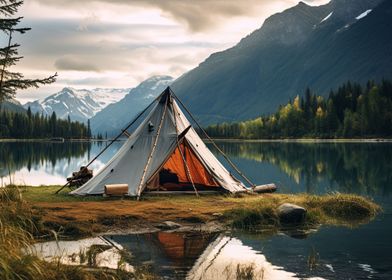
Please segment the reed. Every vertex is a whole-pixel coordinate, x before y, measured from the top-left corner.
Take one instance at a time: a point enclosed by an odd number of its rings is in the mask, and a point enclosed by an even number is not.
[[[15,186],[0,188],[0,279],[5,280],[22,280],[26,279],[45,280],[59,279],[68,280],[96,280],[100,279],[107,280],[113,280],[130,279],[132,275],[118,270],[109,270],[107,269],[88,271],[79,266],[67,266],[60,263],[60,258],[49,263],[39,259],[35,252],[31,249],[32,245],[35,241],[34,236],[40,231],[40,219],[35,216],[32,210],[29,206],[22,198],[20,189],[16,187]],[[91,257],[93,262],[93,255]]]

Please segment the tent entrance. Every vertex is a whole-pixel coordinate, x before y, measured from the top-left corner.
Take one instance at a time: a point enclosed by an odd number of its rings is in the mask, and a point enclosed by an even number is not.
[[[209,190],[217,191],[222,190],[220,186],[212,177],[185,140],[178,145],[178,146],[155,175],[148,181],[145,191],[194,191],[192,181],[198,191]]]

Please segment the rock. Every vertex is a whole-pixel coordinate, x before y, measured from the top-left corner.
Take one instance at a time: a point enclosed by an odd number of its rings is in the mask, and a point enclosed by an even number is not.
[[[181,227],[181,225],[177,223],[170,221],[166,221],[160,224],[156,225],[156,227],[162,230],[171,230],[176,229]]]
[[[304,208],[300,206],[293,204],[288,203],[284,203],[277,208],[277,212],[281,223],[284,224],[296,225],[301,224],[304,222],[306,215],[307,210]]]

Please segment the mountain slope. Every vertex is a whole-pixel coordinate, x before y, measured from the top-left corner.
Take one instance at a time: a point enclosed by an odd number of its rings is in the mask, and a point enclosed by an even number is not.
[[[160,94],[168,85],[172,83],[173,78],[169,76],[153,76],[140,84],[129,92],[123,99],[116,103],[110,105],[95,115],[91,120],[91,127],[93,134],[100,133],[108,133],[109,136],[117,133],[131,121],[136,114],[143,110],[146,106],[152,102],[154,98]]]
[[[9,99],[0,104],[0,108],[1,110],[5,110],[13,112],[20,112],[18,113],[26,112],[26,110],[25,110],[20,102],[14,99]]]
[[[309,6],[301,2],[296,6],[267,19],[261,28],[255,31],[228,50],[213,54],[196,68],[185,74],[174,82],[172,86],[174,90],[199,118],[205,124],[249,118],[275,111],[280,104],[287,103],[288,99],[304,92],[305,88],[309,86],[320,94],[327,95],[329,90],[350,79],[359,82],[365,82],[370,79],[392,78],[392,37],[390,33],[392,21],[392,1],[370,0],[334,0],[325,5],[316,7]]]
[[[91,90],[87,90],[83,89],[79,90],[71,88],[64,88],[59,92],[49,96],[42,100],[37,100],[33,102],[25,103],[24,108],[30,107],[33,113],[39,112],[49,116],[54,112],[56,113],[57,117],[65,119],[69,115],[72,120],[86,122],[86,121],[108,105],[117,101],[124,97],[128,93],[130,89],[103,89],[99,88]]]

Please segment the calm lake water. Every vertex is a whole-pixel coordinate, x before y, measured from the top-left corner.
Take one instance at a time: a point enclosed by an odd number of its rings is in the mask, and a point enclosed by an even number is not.
[[[322,227],[305,238],[294,238],[286,234],[269,235],[264,233],[252,234],[244,232],[229,232],[217,234],[177,233],[153,233],[134,235],[123,235],[83,240],[77,243],[63,242],[59,244],[47,243],[38,246],[44,257],[51,257],[59,249],[66,256],[69,263],[79,261],[71,254],[77,254],[81,249],[96,244],[100,245],[113,243],[119,248],[126,248],[133,255],[126,263],[129,269],[146,266],[152,268],[156,274],[169,279],[177,278],[200,279],[235,279],[237,269],[245,265],[252,266],[257,279],[300,279],[304,278],[343,279],[392,279],[392,143],[227,143],[219,142],[220,146],[244,172],[257,184],[276,183],[279,188],[279,192],[290,193],[306,192],[320,194],[331,192],[357,193],[371,197],[383,206],[385,212],[370,223],[353,229],[342,227]],[[95,155],[104,147],[105,143],[60,143],[0,142],[0,183],[6,184],[10,181],[28,185],[53,184],[63,184],[68,176]],[[95,172],[101,168],[113,156],[124,142],[117,142],[92,166]],[[100,254],[101,266],[116,266],[119,258],[111,249]],[[308,258],[317,259],[317,266],[310,270],[308,263]]]

